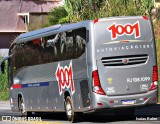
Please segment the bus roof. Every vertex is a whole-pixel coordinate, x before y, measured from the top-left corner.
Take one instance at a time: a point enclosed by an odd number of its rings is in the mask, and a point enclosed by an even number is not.
[[[57,30],[63,25],[58,24],[58,25],[51,26],[46,28],[41,29],[32,31],[30,32],[24,33],[18,36],[18,39],[21,39],[34,36],[38,34],[42,34],[48,32],[56,30]]]
[[[96,23],[100,21],[112,20],[127,19],[143,18],[148,20],[148,17],[146,16],[118,16],[116,17],[110,17],[104,18],[100,18],[93,20],[88,20],[81,22],[66,24],[64,24],[60,25],[62,24],[54,25],[49,27],[36,30],[30,32],[24,33],[18,36],[13,42],[10,47],[13,47],[11,46],[15,43],[20,43],[25,42],[38,38],[43,37],[47,34],[48,35],[52,35],[50,34],[62,32],[68,30],[77,29],[75,28],[83,27],[85,23],[88,23],[92,21],[92,22]]]
[[[149,17],[147,16],[116,16],[114,17],[100,18],[95,19],[94,22],[95,23],[101,21],[115,20],[119,20],[124,19],[122,20],[127,19],[138,19],[142,18],[146,20],[149,20]]]
[[[62,32],[68,30],[76,29],[77,28],[82,27],[84,22],[78,22],[78,23],[62,24],[55,25],[48,27],[36,30],[21,34],[17,37],[11,45],[11,46],[15,43],[20,43],[28,41],[34,39],[45,36],[46,34],[49,35],[54,34],[52,33],[57,33]]]

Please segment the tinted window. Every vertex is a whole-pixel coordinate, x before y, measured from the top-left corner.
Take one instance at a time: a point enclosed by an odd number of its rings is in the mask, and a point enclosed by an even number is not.
[[[79,28],[81,29],[72,30],[51,35],[51,36],[44,37],[32,40],[25,43],[18,44],[15,49],[15,56],[12,57],[15,59],[13,59],[16,71],[17,70],[26,66],[30,66],[40,64],[48,63],[52,62],[61,61],[72,59],[75,59],[79,57],[85,52],[86,38],[86,29],[84,28]]]

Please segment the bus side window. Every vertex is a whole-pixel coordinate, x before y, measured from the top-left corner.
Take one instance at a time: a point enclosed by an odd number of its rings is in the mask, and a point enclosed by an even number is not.
[[[68,35],[66,38],[66,43],[65,41],[66,49],[66,56],[67,60],[76,58],[75,55],[75,49],[74,40],[73,33],[70,34],[69,32]]]
[[[62,61],[64,60],[75,59],[79,57],[85,52],[86,40],[86,29],[84,28],[79,28],[81,29],[70,30],[62,33],[61,43],[60,47],[61,45],[61,51]]]
[[[65,43],[66,41],[66,33],[64,32],[63,31],[60,35],[60,47],[61,55],[63,55],[66,53]],[[63,56],[63,57],[64,57],[65,56]]]
[[[76,37],[76,45],[77,43],[76,50],[78,52],[83,53],[84,50],[86,45],[86,41],[81,37],[78,35]]]
[[[42,55],[43,59],[43,63],[48,63],[58,61],[59,59],[60,50],[58,48],[58,44],[61,44],[59,42],[60,36],[59,32],[58,34],[54,34],[50,36],[46,37],[44,37],[44,38],[46,42],[46,45],[45,43]]]
[[[80,28],[82,29],[77,29],[76,32],[76,49],[77,57],[76,55],[77,58],[81,56],[85,51],[86,41],[86,29],[84,28]]]
[[[15,67],[13,67],[13,72],[15,72],[19,69],[26,66],[33,66],[33,65],[49,63],[54,62],[67,60],[79,58],[85,51],[86,41],[86,29],[84,28],[81,28],[72,30],[62,32],[48,36],[35,39],[22,44],[17,45],[14,50],[15,55],[14,55],[12,60]],[[20,57],[15,57],[15,56],[19,56]]]

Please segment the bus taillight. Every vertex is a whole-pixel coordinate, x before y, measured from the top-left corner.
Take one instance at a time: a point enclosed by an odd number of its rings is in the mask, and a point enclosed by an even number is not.
[[[157,66],[153,66],[153,70],[152,79],[152,83],[150,89],[151,90],[153,90],[157,88],[158,86],[158,71]]]
[[[96,70],[92,72],[93,84],[93,92],[94,92],[101,95],[106,95],[106,94],[103,90],[101,86],[98,74],[98,70]]]

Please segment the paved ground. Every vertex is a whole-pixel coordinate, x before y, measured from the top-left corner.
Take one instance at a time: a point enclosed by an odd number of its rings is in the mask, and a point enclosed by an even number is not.
[[[160,104],[158,104],[153,106],[136,109],[135,115],[130,117],[131,116],[115,116],[111,113],[106,111],[106,112],[94,114],[90,114],[85,116],[81,122],[77,122],[79,123],[86,124],[91,124],[95,123],[102,124],[100,123],[118,124],[155,124],[159,124],[160,122]],[[66,118],[65,113],[39,113],[34,115],[30,117],[32,118],[41,116],[42,121],[34,122],[36,121],[28,122],[24,121],[20,122],[16,121],[12,122],[8,121],[0,121],[0,124],[69,124],[69,123]],[[10,117],[11,116],[13,120],[13,117],[20,117],[20,114],[18,113],[13,113],[10,109],[9,101],[5,102],[0,102],[0,116],[2,119],[2,116],[6,116]]]
[[[2,109],[8,110],[9,109],[10,111],[10,105],[9,101],[0,101],[0,110],[4,110]]]

